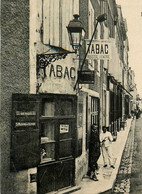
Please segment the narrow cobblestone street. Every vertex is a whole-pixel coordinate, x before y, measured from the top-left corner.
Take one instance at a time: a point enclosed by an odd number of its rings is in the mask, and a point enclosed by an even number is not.
[[[119,170],[115,185],[113,191],[113,193],[129,193],[130,191],[130,180],[132,165],[132,159],[134,147],[134,133],[135,125],[135,121],[133,121],[128,137],[123,154],[122,159]]]
[[[141,194],[142,192],[142,164],[141,166],[142,162],[142,131],[141,133],[142,129],[142,118],[139,118],[136,123],[135,134],[134,145],[133,160],[131,176],[131,188],[130,193],[133,194]]]
[[[117,177],[112,193],[131,193],[138,194],[142,193],[142,189],[141,170],[140,166],[141,164],[141,158],[142,156],[139,151],[142,146],[141,135],[141,130],[142,118],[139,119],[133,122],[128,136],[128,137],[123,154],[122,159]],[[136,122],[136,127],[135,125]]]

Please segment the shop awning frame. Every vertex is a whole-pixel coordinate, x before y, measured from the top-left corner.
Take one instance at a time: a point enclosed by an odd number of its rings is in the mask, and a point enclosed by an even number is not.
[[[73,52],[68,50],[61,47],[54,46],[50,46],[50,48],[46,51],[42,53],[38,54],[37,55],[37,75],[38,77],[39,70],[40,68],[44,70],[44,79],[46,76],[46,71],[45,71],[47,66],[52,63],[53,63],[57,60],[65,59],[67,55],[71,53],[75,53],[75,51]]]
[[[61,47],[54,46],[48,45],[49,49],[46,51],[41,53],[37,53],[36,58],[36,69],[37,81],[40,77],[43,81],[46,77],[46,67],[58,60],[65,59],[68,54],[76,53],[76,51],[70,51]],[[38,83],[38,80],[37,82],[37,91],[38,93],[40,86],[41,88],[42,83]],[[43,74],[41,76],[40,72],[40,68],[41,69],[43,70]]]
[[[113,77],[110,73],[108,76],[114,84],[116,84],[128,94],[129,94],[129,96],[133,97],[131,93],[130,95],[130,92],[120,83],[122,82],[118,82],[114,77],[114,75]]]

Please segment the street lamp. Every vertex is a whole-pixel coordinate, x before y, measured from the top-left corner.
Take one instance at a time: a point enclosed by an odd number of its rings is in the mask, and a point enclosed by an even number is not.
[[[69,36],[70,43],[73,49],[73,50],[78,51],[82,44],[82,39],[84,38],[85,32],[84,27],[82,23],[79,19],[79,15],[77,14],[72,15],[74,16],[74,19],[70,21],[67,27],[68,32]]]
[[[67,27],[69,35],[70,43],[72,46],[74,50],[79,48],[81,46],[82,34],[84,30],[85,32],[83,25],[79,19],[78,21],[79,16],[77,14],[73,16],[76,17],[71,21],[69,23],[68,27]],[[85,61],[91,45],[93,39],[98,25],[98,23],[105,22],[103,21],[107,20],[107,14],[105,13],[101,15],[99,15],[96,19],[97,21],[95,26],[94,31],[92,35],[91,39],[89,43],[89,45],[83,60],[82,64],[80,68],[80,72],[82,71]],[[74,89],[76,89],[76,86],[79,80],[79,78],[77,78],[76,85],[75,83]]]

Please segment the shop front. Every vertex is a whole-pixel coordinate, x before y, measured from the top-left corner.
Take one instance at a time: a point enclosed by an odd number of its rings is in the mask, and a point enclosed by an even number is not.
[[[75,169],[75,177],[77,186],[81,181],[83,176],[87,174],[89,167],[89,148],[91,129],[91,125],[95,124],[99,133],[100,129],[100,106],[100,102],[99,93],[96,92],[87,88],[87,87],[82,86],[78,94],[77,103],[77,137],[76,150]]]
[[[125,95],[125,103],[124,101],[125,107],[125,119],[127,119],[130,113],[130,106],[129,108],[130,104],[129,106],[130,101],[129,103],[130,99],[129,101],[129,95]]]
[[[31,95],[13,94],[13,116],[12,141],[11,164],[11,171],[17,171],[30,168],[37,167],[37,192],[42,194],[58,190],[62,188],[72,186],[74,185],[75,171],[76,129],[76,125],[77,97],[73,95],[47,94]]]
[[[108,85],[110,97],[109,98],[109,124],[111,132],[113,136],[114,140],[116,140],[117,136],[117,110],[118,112],[116,104],[117,100],[116,85],[116,83],[112,76],[108,76]]]
[[[36,168],[35,172],[28,175],[30,181],[29,185],[34,182],[38,194],[44,194],[50,192],[55,191],[75,185],[75,160],[77,156],[77,150],[79,147],[77,139],[78,135],[77,128],[77,95],[73,88],[76,78],[76,65],[70,56],[65,59],[63,56],[53,63],[48,63],[47,67],[45,62],[49,62],[51,55],[47,56],[41,55],[43,56],[37,56],[37,94],[13,94],[12,99],[12,124],[11,147],[11,171],[15,172],[32,169]],[[80,148],[83,143],[80,142]],[[45,57],[49,58],[46,61]]]

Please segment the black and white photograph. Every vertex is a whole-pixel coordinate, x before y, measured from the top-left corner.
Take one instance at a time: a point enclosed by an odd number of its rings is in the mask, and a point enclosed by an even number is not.
[[[142,194],[142,0],[0,0],[0,107],[1,111],[0,128],[0,194],[101,194],[113,194],[117,193],[132,194]]]

